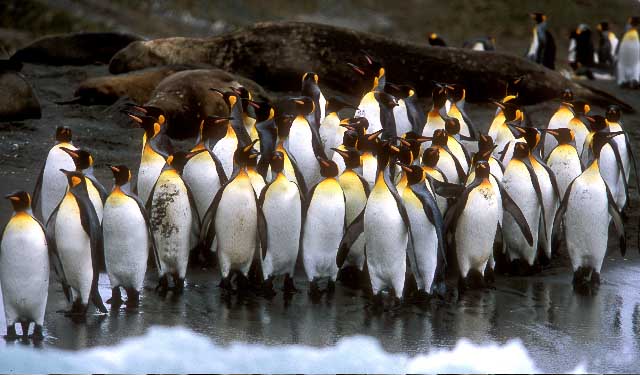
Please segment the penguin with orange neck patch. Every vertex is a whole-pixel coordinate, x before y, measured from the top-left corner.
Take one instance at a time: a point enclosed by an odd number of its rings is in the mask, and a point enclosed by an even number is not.
[[[22,327],[22,334],[26,338],[28,334],[30,322],[34,322],[33,340],[38,341],[44,339],[43,328],[48,293],[49,279],[49,252],[44,227],[34,216],[31,210],[31,197],[25,191],[16,191],[4,197],[10,201],[14,212],[8,223],[1,231],[2,239],[0,243],[0,286],[2,291],[7,329],[6,340],[17,339],[15,324],[20,323]]]
[[[117,308],[122,302],[120,287],[124,288],[127,295],[126,308],[136,308],[139,303],[139,299],[146,273],[149,250],[153,251],[157,267],[160,271],[157,251],[149,223],[149,219],[142,201],[132,193],[130,188],[131,172],[125,165],[109,166],[115,178],[115,186],[105,201],[102,228],[105,261],[107,272],[112,288],[112,297],[106,302]]]
[[[86,181],[87,188],[89,195],[89,197],[93,205],[99,220],[102,221],[103,213],[103,206],[105,199],[106,201],[107,194],[106,190],[102,184],[98,181],[93,172],[93,168],[94,160],[92,156],[88,151],[80,149],[73,150],[62,146],[61,149],[71,156],[78,172],[82,172]]]

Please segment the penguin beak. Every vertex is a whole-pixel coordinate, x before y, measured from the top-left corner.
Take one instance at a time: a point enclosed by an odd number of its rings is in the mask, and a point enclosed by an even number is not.
[[[254,101],[253,100],[245,99],[249,105],[257,109],[261,108],[260,107],[260,105]]]
[[[346,151],[338,149],[339,148],[330,148],[335,152],[336,152],[344,158],[348,158],[349,154]]]
[[[407,147],[409,147],[412,145],[407,141],[405,141],[407,140],[401,137],[396,137],[399,142],[403,145]]]
[[[412,171],[410,167],[405,164],[400,162],[396,162],[395,164],[401,167],[404,172],[410,173]]]
[[[300,105],[304,105],[306,103],[302,100],[299,100],[297,99],[292,101],[295,101],[293,102]]]
[[[249,152],[258,141],[258,139],[254,139],[250,144],[246,145],[243,149],[244,152]]]
[[[365,75],[365,71],[363,69],[356,65],[352,63],[347,63],[348,66],[357,73],[363,76]]]
[[[370,141],[372,141],[378,137],[383,131],[383,129],[381,129],[367,136],[367,139]]]
[[[221,95],[222,96],[224,96],[224,92],[221,90],[217,88],[210,88],[209,90],[217,93]]]
[[[68,176],[74,172],[67,170],[63,169],[59,169],[60,171],[61,172],[67,176]]]
[[[494,104],[500,108],[501,109],[503,110],[507,107],[504,104],[496,101],[493,101],[493,105]]]
[[[16,201],[20,201],[20,199],[17,195],[18,193],[16,192],[14,192],[4,196],[4,198],[9,200]]]
[[[227,117],[211,115],[206,118],[211,121],[216,124],[223,122],[228,121],[235,119],[232,117]]]
[[[326,160],[320,157],[317,157],[317,159],[321,165],[322,166],[325,168],[328,168],[330,165],[330,163]]]
[[[118,167],[110,165],[107,166],[114,172],[117,173],[121,172],[120,171],[120,169]]]
[[[190,152],[185,155],[186,160],[188,160],[197,155],[208,150],[205,149],[201,149],[194,151]]]
[[[393,151],[397,153],[401,152],[400,151],[400,150],[397,146],[389,144],[389,148]]]
[[[78,153],[70,149],[64,147],[60,147],[60,149],[67,153],[70,156],[75,159],[79,157]]]

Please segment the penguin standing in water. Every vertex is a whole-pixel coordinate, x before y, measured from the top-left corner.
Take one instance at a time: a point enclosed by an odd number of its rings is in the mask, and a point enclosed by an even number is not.
[[[527,54],[527,58],[550,69],[555,69],[555,58],[556,48],[554,39],[551,33],[547,29],[547,15],[537,12],[530,14],[536,25],[534,26],[532,40]]]
[[[103,204],[107,196],[106,188],[98,181],[93,172],[93,158],[90,153],[85,150],[79,149],[71,149],[64,147],[60,148],[69,155],[73,159],[75,166],[75,170],[83,173],[87,187],[88,194],[100,222],[102,222],[103,214]]]
[[[290,99],[295,105],[295,117],[290,128],[287,147],[290,153],[296,161],[304,178],[305,186],[310,187],[317,183],[321,179],[320,167],[315,156],[325,157],[323,148],[315,146],[319,143],[319,134],[317,128],[313,129],[313,127],[305,117],[316,110],[313,101],[308,97]]]
[[[559,129],[548,129],[544,131],[548,134],[556,138],[558,145],[550,151],[546,163],[553,172],[556,178],[560,198],[564,197],[567,188],[572,181],[582,173],[582,164],[577,152],[575,145],[575,141],[574,132],[570,129],[564,127]]]
[[[562,94],[561,98],[562,102],[549,121],[546,129],[553,130],[568,127],[568,123],[574,118],[573,106],[570,104],[574,99],[573,93],[570,89],[566,89]],[[547,158],[552,150],[557,146],[557,142],[554,136],[546,136],[545,132],[542,150],[542,157]]]
[[[621,122],[621,112],[619,107],[613,104],[607,108],[605,118],[605,122],[610,132],[624,131],[624,136],[613,138],[613,142],[617,145],[618,157],[622,172],[619,176],[618,186],[624,186],[626,190],[619,189],[616,197],[616,203],[621,211],[626,207],[629,198],[628,185],[631,169],[636,177],[636,186],[640,187],[639,177],[637,171],[635,154],[631,145],[628,133],[623,128]]]
[[[264,279],[262,272],[262,262],[267,252],[268,247],[267,236],[267,224],[262,210],[258,203],[258,199],[247,171],[247,164],[249,160],[258,156],[254,149],[252,143],[239,147],[234,154],[234,171],[227,184],[219,190],[207,212],[202,227],[201,238],[209,249],[215,237],[217,241],[217,251],[222,280],[220,286],[226,291],[232,291],[232,282],[235,274],[236,278],[237,290],[248,288],[248,280],[250,269],[252,272],[251,279],[260,282]]]
[[[561,205],[556,214],[554,229],[554,235],[559,234],[559,225],[563,223],[567,247],[571,260],[574,274],[573,281],[574,288],[579,291],[598,285],[600,281],[600,272],[607,247],[609,222],[613,219],[619,238],[619,244],[623,257],[626,249],[626,243],[623,225],[615,199],[609,190],[600,172],[599,160],[601,148],[609,143],[611,139],[623,133],[620,132],[599,132],[594,135],[594,140],[591,147],[594,157],[590,165],[568,186]]]
[[[180,295],[183,291],[190,250],[196,247],[200,225],[196,205],[189,186],[182,177],[184,167],[190,159],[205,150],[200,150],[188,153],[181,151],[167,157],[166,163],[151,193],[151,206],[149,210],[150,226],[157,248],[159,267],[159,281],[158,290],[161,296],[165,296],[169,289],[169,277],[172,277],[174,285],[173,292]]]
[[[338,181],[338,169],[335,163],[326,159],[318,158],[323,179],[311,188],[306,198],[303,210],[304,220],[302,238],[302,252],[304,268],[310,283],[310,295],[317,295],[319,291],[318,282],[320,278],[329,278],[327,291],[332,293],[339,269],[336,264],[336,257],[340,243],[346,228],[346,206],[344,192]]]
[[[273,278],[284,275],[284,293],[296,292],[293,276],[295,272],[296,261],[298,257],[302,224],[302,208],[303,196],[298,186],[284,175],[284,154],[276,150],[272,157],[271,169],[275,176],[274,180],[263,189],[259,199],[259,205],[263,211],[266,223],[268,247],[270,251],[266,255],[263,262],[263,272],[265,281],[272,286]]]
[[[475,180],[466,187],[454,205],[447,212],[445,216],[445,230],[454,236],[452,242],[458,263],[460,274],[460,284],[461,288],[482,286],[485,284],[483,278],[486,267],[493,252],[494,241],[502,214],[499,203],[501,200],[501,207],[513,216],[528,244],[532,246],[534,238],[522,212],[498,180],[499,194],[495,189],[490,179],[491,173],[489,165],[486,161],[478,161],[475,165]]]
[[[131,192],[130,187],[131,172],[125,165],[109,166],[115,178],[115,185],[105,202],[102,226],[102,234],[104,242],[105,263],[112,289],[112,297],[106,302],[118,307],[122,302],[120,287],[124,288],[127,294],[127,308],[134,308],[138,306],[147,266],[148,255],[150,247],[154,254],[154,260],[158,262],[158,254],[150,228],[149,221],[144,205],[140,199]],[[157,265],[159,271],[161,266]]]
[[[334,149],[335,152],[344,159],[345,169],[339,176],[338,181],[345,195],[346,211],[346,226],[351,225],[365,207],[370,190],[369,184],[356,171],[360,166],[360,153],[354,148],[349,148],[345,150]],[[341,269],[339,275],[340,280],[344,283],[354,285],[359,278],[359,272],[363,271],[365,260],[365,238],[362,234],[352,245],[345,263]]]
[[[17,339],[15,324],[21,323],[23,336],[27,337],[31,321],[35,324],[32,337],[35,341],[44,339],[43,330],[43,325],[48,294],[49,278],[49,253],[45,231],[42,225],[33,215],[31,208],[31,199],[28,193],[21,191],[16,191],[4,197],[11,202],[14,212],[8,223],[2,231],[2,239],[0,245],[0,284],[2,292],[7,330],[6,338],[10,340]]]
[[[192,190],[193,196],[198,214],[199,219],[202,220],[207,210],[221,186],[227,182],[227,177],[221,162],[218,158],[211,150],[210,141],[219,140],[223,132],[228,126],[228,117],[209,117],[201,122],[199,139],[195,147],[191,148],[191,152],[202,151],[188,160],[184,167],[182,175],[185,182]]]
[[[356,108],[338,97],[330,97],[326,103],[326,111],[327,115],[322,120],[319,131],[321,142],[324,148],[325,155],[330,159],[333,159],[333,149],[339,146],[347,129],[340,126],[340,119],[338,115],[339,111],[345,108]]]
[[[627,24],[627,28],[620,41],[617,54],[617,67],[616,72],[617,78],[617,82],[621,87],[638,88],[640,84],[640,38],[638,28],[640,22],[640,18],[632,16]]]
[[[57,255],[56,260],[56,270],[63,286],[63,290],[68,301],[73,306],[66,314],[70,316],[84,316],[87,312],[89,300],[103,313],[107,312],[98,290],[99,260],[103,243],[101,227],[87,191],[86,180],[81,172],[60,170],[68,179],[68,190],[51,215],[46,226],[47,240],[50,251]]]
[[[422,134],[426,119],[422,105],[418,99],[414,88],[408,85],[398,85],[390,83],[385,84],[385,90],[394,96],[398,98],[399,107],[403,105],[406,109],[406,114],[411,127],[411,131],[416,134]],[[397,131],[401,135],[409,131]]]
[[[57,127],[55,137],[56,143],[50,150],[37,180],[33,195],[34,200],[33,205],[36,217],[39,213],[44,223],[48,222],[50,216],[61,200],[64,196],[68,185],[67,180],[64,175],[60,173],[60,169],[71,170],[75,170],[75,165],[72,158],[60,148],[64,147],[73,150],[77,149],[72,143],[72,133],[70,129],[66,127]]]
[[[599,35],[599,41],[597,51],[597,61],[600,66],[610,71],[613,69],[619,40],[614,33],[609,28],[609,23],[605,21],[598,23],[597,28]]]
[[[432,194],[426,187],[425,172],[420,166],[400,164],[404,174],[398,186],[398,193],[402,198],[409,218],[415,256],[415,263],[411,263],[413,273],[416,277],[418,290],[427,294],[432,294],[432,287],[434,280],[439,283],[437,287],[438,293],[443,294],[446,262],[444,248],[443,219]]]

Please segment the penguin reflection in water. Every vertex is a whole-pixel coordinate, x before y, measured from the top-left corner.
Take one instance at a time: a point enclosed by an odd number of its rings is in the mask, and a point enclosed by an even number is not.
[[[33,215],[31,208],[31,197],[25,191],[20,191],[9,194],[5,198],[11,201],[14,213],[7,225],[2,231],[2,241],[0,245],[0,285],[2,289],[3,300],[7,330],[6,340],[17,339],[15,324],[20,323],[22,327],[22,333],[25,338],[28,334],[30,322],[35,323],[32,338],[40,341],[43,337],[43,325],[48,294],[49,274],[49,256],[47,242],[43,226]]]

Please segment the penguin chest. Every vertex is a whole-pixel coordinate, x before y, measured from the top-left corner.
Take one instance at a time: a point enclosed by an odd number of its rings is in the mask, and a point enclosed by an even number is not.
[[[490,126],[487,134],[493,138],[495,141],[497,138],[499,129],[502,127],[505,121],[505,117],[503,112],[501,111],[503,110],[498,110]]]
[[[445,124],[438,111],[431,110],[427,115],[427,120],[425,125],[423,129],[422,135],[426,137],[432,137],[435,130],[440,129],[445,129]],[[421,149],[422,151],[431,146],[432,142],[428,141],[421,144]]]
[[[138,194],[143,203],[147,203],[152,190],[157,180],[160,175],[165,164],[165,159],[160,155],[153,151],[147,143],[143,152],[138,174],[137,187]]]
[[[446,177],[448,182],[455,183],[460,183],[459,178],[457,170],[454,159],[453,159],[452,155],[442,148],[439,148],[439,158],[437,166],[442,172]]]
[[[464,150],[461,144],[453,137],[449,137],[448,140],[447,145],[451,152],[456,158],[459,162],[465,172],[468,170],[468,165]]]
[[[339,182],[344,192],[346,203],[346,216],[347,224],[351,224],[355,218],[359,215],[366,205],[367,197],[362,182],[357,174],[351,170],[347,170],[339,178]]]
[[[257,244],[257,207],[254,190],[246,173],[241,172],[224,190],[215,215],[215,228],[218,240],[218,251],[225,256],[231,265],[242,265],[250,263]]]
[[[342,136],[339,136],[338,131],[340,121],[338,115],[334,112],[332,112],[323,119],[319,130],[321,141],[324,147],[325,153],[330,160],[335,152],[330,148],[335,148],[340,144],[342,140]]]
[[[49,274],[49,258],[47,244],[44,233],[41,227],[29,214],[22,212],[14,215],[5,228],[0,246],[0,284],[3,294],[5,309],[8,319],[12,320],[17,317],[22,316],[31,319],[40,321],[40,315],[43,315],[47,297]]]
[[[396,126],[396,131],[398,136],[401,136],[406,133],[412,131],[412,126],[408,116],[407,108],[403,99],[398,100],[398,105],[393,108],[393,115],[395,120]]]
[[[41,190],[41,207],[43,219],[45,223],[53,211],[64,196],[67,189],[68,184],[66,176],[60,172],[60,169],[75,171],[75,165],[72,158],[65,152],[59,148],[64,147],[74,150],[77,148],[69,144],[62,143],[55,146],[49,151],[45,164],[42,181]]]
[[[549,156],[547,164],[554,174],[556,179],[561,196],[560,199],[563,198],[567,188],[572,181],[581,174],[581,165],[576,149],[569,145],[560,145],[553,150]]]
[[[299,183],[296,176],[294,167],[289,154],[286,150],[285,148],[280,145],[279,145],[276,150],[282,152],[284,156],[284,167],[283,172],[286,177],[291,181],[297,183],[299,186]],[[271,176],[274,180],[277,177],[274,175]]]
[[[238,141],[234,134],[229,134],[229,133],[217,142],[214,147],[212,151],[219,159],[224,170],[227,176],[231,176],[233,171],[233,155],[238,145]]]
[[[538,231],[540,219],[541,209],[536,192],[533,186],[532,179],[525,165],[519,160],[513,159],[509,164],[505,172],[503,181],[505,190],[521,210],[531,230],[534,240],[532,247],[527,243],[517,224],[510,214],[506,214],[503,221],[504,236],[510,250],[530,260],[533,249],[537,248]]]
[[[264,178],[260,174],[255,171],[255,169],[249,169],[248,168],[247,173],[250,179],[250,181],[255,193],[258,197],[260,196],[263,189],[266,185]]]
[[[455,103],[450,107],[450,108],[448,112],[448,116],[456,118],[459,122],[460,126],[460,134],[469,137],[471,136],[469,128],[469,126],[466,122],[463,116],[461,111]]]
[[[611,145],[605,144],[601,149],[599,161],[600,173],[610,190],[613,196],[616,197],[619,189],[624,189],[624,187],[619,185],[621,172]]]
[[[411,232],[413,240],[414,251],[416,258],[416,264],[411,267],[418,267],[419,272],[416,274],[422,276],[418,283],[419,289],[429,290],[435,273],[437,262],[437,256],[438,240],[435,226],[429,220],[423,207],[422,203],[411,189],[405,187],[402,196],[411,225]]]
[[[589,132],[587,128],[584,123],[577,118],[573,118],[568,124],[567,127],[575,132],[575,139],[576,147],[578,154],[582,154],[585,141]]]
[[[289,137],[289,150],[299,167],[300,171],[304,177],[305,182],[308,186],[312,186],[316,184],[320,177],[320,168],[313,149],[311,128],[307,121],[303,119],[294,120],[294,124],[292,125]]]
[[[638,75],[640,72],[640,43],[637,30],[632,29],[625,33],[620,44],[618,52],[618,62],[617,66],[618,78],[618,83],[621,84],[635,80],[639,80]]]
[[[375,98],[374,92],[370,91],[362,98],[358,107],[355,114],[356,117],[364,117],[368,120],[369,124],[367,131],[370,134],[382,129],[382,126],[380,118],[380,106],[378,102]]]
[[[365,152],[362,156],[362,175],[365,180],[369,185],[370,189],[373,188],[375,182],[377,169],[377,159],[373,155],[373,154],[369,152]]]
[[[378,182],[370,194],[365,210],[364,221],[364,230],[367,253],[367,260],[371,271],[390,276],[405,266],[408,235],[407,228],[399,211],[395,199],[384,183]]]
[[[142,284],[146,269],[149,247],[147,225],[138,205],[135,200],[116,190],[106,199],[104,210],[103,227],[104,252],[106,268],[113,286],[121,285],[127,287],[134,287],[138,289]]]
[[[103,216],[103,204],[102,199],[98,190],[94,184],[89,178],[85,178],[89,198],[95,210],[97,216],[100,222],[102,222]]]
[[[191,189],[197,210],[200,218],[203,218],[207,210],[221,186],[219,177],[214,160],[209,152],[202,152],[189,160],[183,170],[183,179],[188,184]]]

